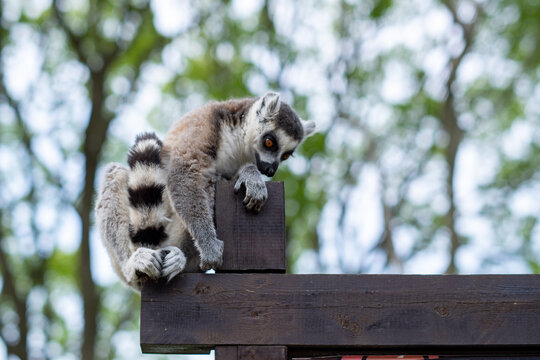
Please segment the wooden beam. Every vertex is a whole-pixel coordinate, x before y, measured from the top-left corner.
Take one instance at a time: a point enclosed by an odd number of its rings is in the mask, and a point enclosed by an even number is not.
[[[283,346],[217,346],[215,349],[215,360],[287,360],[287,348]]]
[[[238,346],[217,346],[215,349],[215,360],[238,360]]]
[[[283,182],[267,182],[268,200],[258,214],[247,211],[243,203],[246,189],[241,189],[238,194],[233,193],[233,182],[221,182],[216,185],[215,218],[218,238],[224,241],[223,263],[218,272],[273,272],[284,273],[286,269],[285,246],[285,223],[284,200],[284,189]]]
[[[432,354],[439,349],[465,348],[474,350],[495,349],[503,353],[519,349],[524,353],[540,352],[540,275],[445,275],[424,276],[402,275],[295,275],[273,274],[182,274],[168,284],[148,282],[142,289],[141,324],[141,345],[143,352],[174,353],[208,350],[218,345],[239,345],[250,346],[273,345],[292,348],[371,349],[406,349],[410,351],[426,349]]]
[[[238,346],[238,360],[287,360],[287,348],[284,346]],[[216,360],[220,360],[222,359],[216,358]]]

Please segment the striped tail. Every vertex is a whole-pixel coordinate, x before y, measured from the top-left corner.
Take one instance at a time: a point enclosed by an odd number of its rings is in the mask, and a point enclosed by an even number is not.
[[[166,186],[166,174],[161,165],[160,153],[163,145],[160,139],[153,133],[142,133],[137,136],[134,144],[129,151],[127,160],[130,168],[128,185],[130,222],[130,236],[133,244],[149,247],[159,246],[167,237],[166,228],[170,220],[167,216],[167,207],[164,199]]]

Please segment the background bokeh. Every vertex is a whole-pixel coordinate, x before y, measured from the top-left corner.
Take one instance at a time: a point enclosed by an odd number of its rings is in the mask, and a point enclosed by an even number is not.
[[[540,84],[540,3],[528,1],[259,0],[255,1],[109,0],[0,0],[0,359],[102,359],[165,358],[154,355],[141,355],[138,342],[139,296],[117,282],[92,220],[95,191],[104,163],[125,160],[126,151],[137,133],[152,130],[163,136],[170,124],[187,111],[215,99],[261,95],[269,89],[275,90],[305,118],[315,120],[320,130],[280,170],[275,178],[285,181],[289,272],[376,273],[540,273]]]

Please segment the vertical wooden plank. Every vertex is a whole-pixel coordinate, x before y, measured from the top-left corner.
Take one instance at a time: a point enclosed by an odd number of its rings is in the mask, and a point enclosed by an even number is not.
[[[287,346],[238,346],[238,360],[287,360]],[[221,360],[220,358],[215,360]]]
[[[238,360],[238,347],[236,346],[216,346],[215,351],[215,360]]]
[[[267,182],[268,200],[258,214],[247,211],[243,203],[246,189],[241,189],[238,194],[233,193],[234,182],[219,182],[216,187],[215,215],[217,235],[224,243],[223,263],[218,272],[277,272],[284,273],[286,269],[285,242],[284,182]]]

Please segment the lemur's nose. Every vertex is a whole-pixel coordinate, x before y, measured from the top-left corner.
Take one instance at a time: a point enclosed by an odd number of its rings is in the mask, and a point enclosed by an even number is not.
[[[268,165],[265,170],[264,174],[267,176],[272,177],[276,172],[279,165],[279,162],[275,162],[273,163]]]

